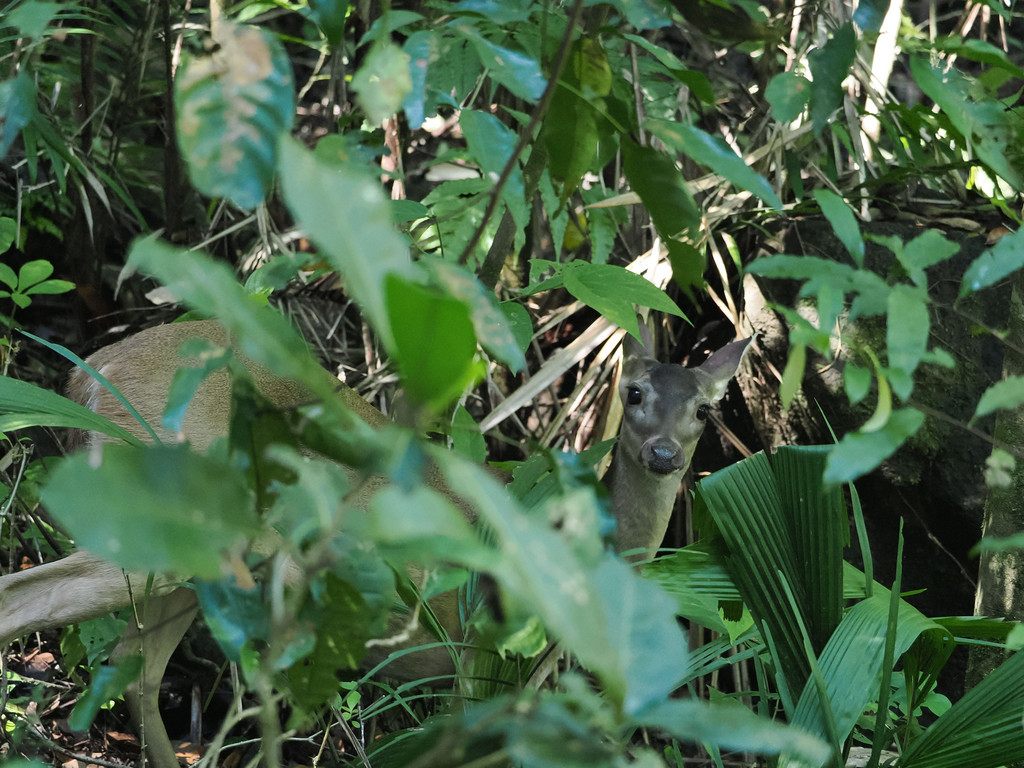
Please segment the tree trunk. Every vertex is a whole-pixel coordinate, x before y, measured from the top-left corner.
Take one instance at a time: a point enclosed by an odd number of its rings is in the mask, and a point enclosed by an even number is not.
[[[1002,552],[986,552],[981,555],[974,614],[1016,620],[1024,619],[1024,549]],[[1024,531],[1024,461],[1018,460],[1007,487],[989,487],[985,504],[982,535],[986,537],[1005,537]],[[1004,376],[1024,376],[1024,356],[1018,350],[1024,349],[1024,274],[1015,275],[1009,313],[1007,347],[1004,362]],[[971,688],[1002,662],[1006,654],[999,649],[975,646],[971,650],[966,682],[967,688]],[[1008,446],[1024,446],[1024,407],[998,412],[995,431],[995,438]]]

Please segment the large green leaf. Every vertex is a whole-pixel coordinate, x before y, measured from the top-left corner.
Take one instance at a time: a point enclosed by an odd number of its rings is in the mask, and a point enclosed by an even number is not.
[[[804,77],[792,70],[788,70],[775,75],[768,83],[765,92],[765,96],[772,108],[772,113],[776,120],[782,123],[789,123],[798,118],[810,99],[811,83]]]
[[[288,132],[295,109],[295,92],[290,61],[280,41],[265,31],[258,28],[221,21],[216,28],[217,51],[207,56],[188,60],[176,79],[177,136],[194,185],[207,195],[227,197],[241,208],[252,209],[261,202],[272,180],[276,165],[279,138]]]
[[[1024,710],[1024,653],[1017,652],[967,693],[929,727],[925,734],[910,745],[899,762],[902,768],[991,768],[1024,761],[1024,730],[1021,726],[1021,717]]]
[[[298,704],[308,711],[314,711],[337,696],[339,689],[337,675],[340,670],[355,670],[366,651],[366,643],[370,636],[370,617],[363,596],[356,587],[332,574],[328,573],[303,610],[300,621],[303,625],[296,634],[301,636],[306,626],[315,627],[316,642],[311,653],[287,670],[292,690]]]
[[[193,453],[185,445],[137,447],[120,445],[104,445],[101,459],[86,453],[75,454],[61,463],[40,495],[50,512],[69,530],[78,544],[104,559],[136,572],[176,573],[213,579],[220,577],[222,555],[259,530],[252,502],[241,474],[216,459]]]
[[[934,631],[943,633],[943,629],[904,601],[900,601],[898,618],[895,628],[889,626],[891,592],[877,585],[871,597],[859,602],[845,614],[820,656],[818,664],[823,680],[832,723],[826,724],[824,707],[816,687],[809,684],[804,690],[791,721],[796,726],[809,733],[825,737],[833,726],[840,743],[846,739],[869,703],[878,697],[878,683],[882,673],[887,632],[896,631],[894,658],[902,656],[923,632]]]
[[[437,281],[449,295],[462,301],[469,309],[476,337],[482,347],[492,356],[505,364],[516,374],[527,366],[523,351],[529,344],[532,333],[529,316],[522,307],[511,302],[499,306],[493,291],[488,291],[476,276],[466,269],[446,262],[437,261],[426,265]]]
[[[896,394],[904,400],[909,398],[913,388],[913,375],[926,353],[930,327],[930,318],[927,293],[922,289],[915,289],[905,285],[896,285],[889,295],[886,332],[888,358],[891,371],[890,381]]]
[[[904,267],[915,284],[923,288],[927,288],[927,277],[924,270],[949,258],[960,250],[960,245],[948,239],[938,230],[929,229],[909,242],[904,244],[901,238],[893,238],[895,246],[893,251],[900,262]]]
[[[566,289],[574,296],[595,309],[618,326],[627,329],[639,338],[634,305],[650,307],[659,311],[685,317],[674,301],[664,292],[645,278],[621,267],[614,265],[573,261],[562,272]]]
[[[82,698],[77,702],[69,718],[68,725],[76,731],[86,731],[101,708],[113,699],[120,696],[125,690],[142,672],[143,656],[133,654],[125,657],[116,665],[103,665],[95,669],[89,686]]]
[[[404,392],[417,404],[426,404],[441,410],[478,376],[479,368],[475,363],[477,344],[469,309],[462,301],[446,293],[390,276],[387,287],[389,322],[394,338],[395,355],[402,378]]]
[[[599,117],[594,106],[577,94],[576,89],[561,83],[553,95],[543,127],[542,138],[545,143],[549,159],[548,164],[551,177],[563,182],[561,197],[563,201],[577,188],[584,175],[595,161],[599,141],[598,124]],[[549,216],[555,217],[560,212],[548,205]]]
[[[617,265],[599,264],[583,261],[572,261],[565,265],[533,259],[533,266],[536,271],[551,266],[555,271],[554,275],[531,286],[528,293],[537,293],[559,287],[563,287],[578,299],[599,312],[613,323],[639,338],[639,330],[634,305],[647,307],[686,318],[678,306],[667,294],[644,277]]]
[[[1008,376],[1007,378],[992,385],[984,392],[979,400],[973,419],[976,419],[996,411],[1004,409],[1014,409],[1024,404],[1024,377],[1018,376]]]
[[[204,620],[212,635],[229,660],[237,663],[241,661],[243,648],[246,644],[265,643],[269,637],[270,621],[269,611],[262,591],[257,587],[243,588],[232,578],[214,581],[196,580],[193,587],[203,613]]]
[[[664,240],[674,239],[685,233],[695,239],[700,228],[700,212],[682,174],[669,156],[652,148],[623,140],[622,147],[625,173],[634,192],[640,197],[658,232]]]
[[[812,51],[807,57],[810,70],[813,75],[809,100],[811,117],[815,134],[820,134],[831,120],[833,113],[841,106],[846,93],[843,84],[855,60],[857,40],[852,23],[846,23],[837,29],[823,46]]]
[[[473,44],[480,59],[493,78],[517,96],[529,102],[536,102],[544,92],[547,83],[540,66],[536,60],[524,52],[495,44],[479,33],[475,26],[465,23],[457,22],[450,27],[453,31],[463,36]]]
[[[546,627],[600,679],[611,701],[626,712],[637,712],[664,698],[687,675],[688,657],[685,639],[675,619],[674,601],[654,584],[641,578],[636,571],[609,552],[602,552],[595,519],[576,539],[569,539],[548,527],[546,514],[537,519],[528,515],[481,469],[446,455],[441,464],[449,485],[478,510],[481,520],[494,532],[497,545],[505,557],[490,570],[504,590],[539,616]],[[591,495],[579,511],[596,510]]]
[[[379,125],[397,111],[412,90],[413,84],[410,72],[410,55],[389,41],[381,40],[376,42],[351,81],[352,88],[356,91],[358,101],[366,115],[368,121],[375,125]]]
[[[843,572],[842,549],[847,537],[841,497],[837,489],[824,487],[819,478],[828,452],[827,448],[781,448],[771,461],[761,452],[701,481],[698,491],[727,547],[726,564],[736,586],[766,638],[770,638],[785,685],[797,698],[810,674],[810,663],[801,638],[806,628],[816,653],[823,647],[840,619],[843,595]]]
[[[470,155],[479,166],[485,178],[495,185],[517,144],[517,136],[495,116],[478,110],[465,110],[460,114],[459,123],[464,133]],[[530,218],[525,199],[523,174],[517,162],[513,167],[502,193],[502,198],[519,227],[526,227]]]
[[[323,32],[328,41],[333,45],[339,45],[343,38],[346,19],[350,4],[349,0],[309,0],[308,5],[311,16]]]
[[[796,727],[788,727],[757,716],[740,705],[713,706],[701,701],[674,699],[660,702],[641,712],[636,717],[637,723],[646,727],[663,729],[677,738],[713,744],[731,750],[770,755],[784,752],[798,755],[807,765],[822,766],[832,753],[826,743]]]
[[[344,278],[349,295],[361,306],[389,350],[394,350],[385,291],[386,278],[392,274],[409,275],[410,266],[408,251],[393,226],[388,205],[379,184],[357,168],[324,164],[294,140],[286,137],[281,143],[282,185],[285,200],[300,226],[330,263]]]

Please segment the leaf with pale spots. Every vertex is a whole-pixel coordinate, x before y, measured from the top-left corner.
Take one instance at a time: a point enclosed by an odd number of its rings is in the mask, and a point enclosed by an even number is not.
[[[294,88],[290,62],[278,39],[255,27],[222,23],[215,38],[219,48],[209,56],[189,60],[176,80],[175,102],[177,114],[177,133],[182,153],[188,164],[190,177],[197,188],[206,195],[226,197],[243,209],[252,209],[261,202],[272,180],[277,159],[278,138],[289,131],[295,108]]]

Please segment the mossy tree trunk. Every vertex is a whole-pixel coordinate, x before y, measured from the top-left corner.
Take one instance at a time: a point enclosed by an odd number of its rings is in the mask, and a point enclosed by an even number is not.
[[[1024,620],[1024,549],[1002,552],[986,552],[981,555],[975,606],[975,614],[1017,620]],[[1001,487],[990,486],[987,493],[982,532],[982,536],[1001,538],[1024,531],[1024,460],[1018,459],[1008,485]],[[1024,275],[1017,273],[1010,302],[1007,344],[1004,366],[1005,376],[1024,376],[1024,356],[1020,352],[1024,347]],[[1024,406],[998,413],[995,431],[995,439],[1012,448],[1024,447]],[[968,689],[977,684],[1005,658],[1005,653],[998,649],[974,646],[971,650],[966,682]]]

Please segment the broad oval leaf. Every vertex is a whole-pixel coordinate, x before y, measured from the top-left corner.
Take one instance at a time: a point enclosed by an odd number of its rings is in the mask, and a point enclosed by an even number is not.
[[[959,252],[961,246],[945,237],[939,230],[929,229],[894,252],[914,282],[921,287],[927,286],[924,270],[949,258]]]
[[[985,391],[979,401],[973,419],[977,419],[999,410],[1006,410],[1018,408],[1024,404],[1024,377],[1018,376],[1010,376],[1005,379],[994,384]]]
[[[272,180],[276,164],[279,138],[288,132],[295,109],[294,87],[289,59],[280,41],[258,28],[221,22],[215,40],[219,48],[212,55],[189,60],[176,80],[177,133],[182,154],[186,160],[193,183],[203,194],[226,197],[243,209],[252,209],[261,202]]]
[[[776,74],[769,82],[766,88],[765,96],[772,108],[775,119],[782,123],[790,123],[799,117],[809,102],[811,89],[811,83],[804,77],[791,70]]]
[[[562,201],[577,188],[582,177],[595,161],[599,140],[597,112],[593,106],[567,87],[560,85],[554,92],[543,127],[542,137],[548,150],[550,176],[563,182]],[[553,216],[560,206],[548,207]]]
[[[622,328],[639,338],[639,329],[633,304],[647,307],[686,318],[684,314],[667,294],[645,278],[616,265],[597,264],[581,261],[574,261],[565,266],[561,273],[566,290]]]
[[[266,642],[270,628],[269,606],[264,604],[262,590],[255,586],[245,589],[229,580],[222,579],[215,581],[197,580],[194,587],[206,623],[213,637],[230,661],[240,662],[244,645],[253,641]]]
[[[633,568],[609,553],[605,556],[592,576],[594,586],[602,604],[604,619],[603,629],[609,636],[611,643],[610,661],[625,682],[623,708],[628,714],[636,713],[667,698],[688,672],[689,656],[686,641],[675,619],[675,601],[653,583],[639,577]]]
[[[889,295],[886,331],[888,359],[890,368],[902,371],[906,376],[892,377],[892,385],[898,396],[905,400],[910,396],[913,386],[912,376],[926,353],[930,327],[930,319],[926,295],[905,286],[896,286]]]
[[[924,415],[912,407],[893,411],[884,427],[869,433],[861,431],[849,433],[836,445],[829,457],[824,476],[827,483],[848,483],[873,470],[896,451],[906,440],[918,431],[924,422]]]
[[[859,267],[863,265],[865,247],[857,221],[851,209],[840,196],[826,189],[819,189],[814,191],[813,195],[823,214],[829,222],[837,236],[846,248],[852,259]]]
[[[476,336],[480,344],[489,354],[509,367],[515,373],[525,369],[526,361],[523,352],[528,345],[533,332],[526,312],[526,332],[530,334],[523,344],[515,334],[515,329],[511,326],[510,315],[500,309],[493,292],[487,291],[477,278],[465,269],[443,262],[437,262],[428,265],[448,294],[463,302],[469,309]]]
[[[104,445],[101,454],[85,453],[74,455],[62,462],[41,494],[48,509],[72,534],[78,545],[130,571],[168,573],[215,579],[221,575],[221,555],[260,530],[251,499],[241,474],[214,458],[196,454],[183,445],[150,446],[142,449],[119,445]]]
[[[420,30],[412,33],[403,45],[403,50],[409,58],[410,89],[403,102],[402,107],[410,129],[415,130],[421,127],[427,115],[428,74],[432,63],[438,59],[440,46],[436,33],[431,30]]]
[[[38,259],[26,263],[19,269],[18,278],[18,288],[23,292],[28,292],[27,289],[36,284],[41,282],[50,276],[54,270],[52,263],[44,259]]]
[[[845,95],[843,84],[855,60],[857,40],[852,23],[848,22],[836,30],[824,46],[813,51],[807,57],[813,78],[810,87],[810,113],[815,135],[820,135],[836,110],[841,106]]]
[[[443,407],[462,392],[477,375],[478,366],[474,364],[477,342],[469,310],[464,302],[442,292],[392,276],[387,283],[389,318],[395,341],[395,358],[403,380],[403,390],[416,403],[437,408]]]
[[[547,81],[538,62],[525,53],[495,44],[485,38],[473,27],[467,24],[458,24],[453,28],[472,42],[482,63],[490,70],[490,75],[517,96],[531,102],[539,100],[547,86]]]
[[[329,43],[336,46],[341,43],[344,33],[345,22],[350,4],[349,0],[308,0],[309,13],[323,32]]]
[[[961,284],[960,297],[993,285],[1024,266],[1024,227],[1016,232],[1003,237],[992,247],[981,254],[968,266]]]
[[[315,644],[311,653],[296,663],[290,665],[287,672],[290,685],[299,705],[309,711],[318,709],[336,697],[339,690],[337,671],[355,669],[366,652],[366,641],[370,638],[368,609],[360,593],[353,585],[328,573],[314,600],[307,603],[300,618],[304,626],[295,634],[300,636],[315,627]]]
[[[505,316],[507,325],[515,340],[519,349],[523,354],[528,349],[534,333],[530,314],[522,305],[514,301],[505,301],[500,304],[499,308]]]
[[[101,708],[108,704],[110,700],[120,696],[130,684],[138,677],[142,670],[143,658],[141,654],[130,654],[123,657],[117,665],[102,665],[92,671],[90,683],[85,693],[75,705],[67,724],[75,731],[87,731]]]
[[[463,130],[469,153],[480,168],[484,177],[493,184],[497,183],[517,144],[517,136],[495,116],[478,110],[465,110],[460,114],[459,123]],[[502,197],[519,226],[525,227],[528,222],[529,214],[526,205],[522,169],[515,163],[502,191]]]
[[[410,56],[400,48],[389,42],[376,43],[360,68],[352,79],[352,87],[355,91],[360,105],[371,123],[378,126],[398,110],[412,90],[413,84],[410,69]]]

